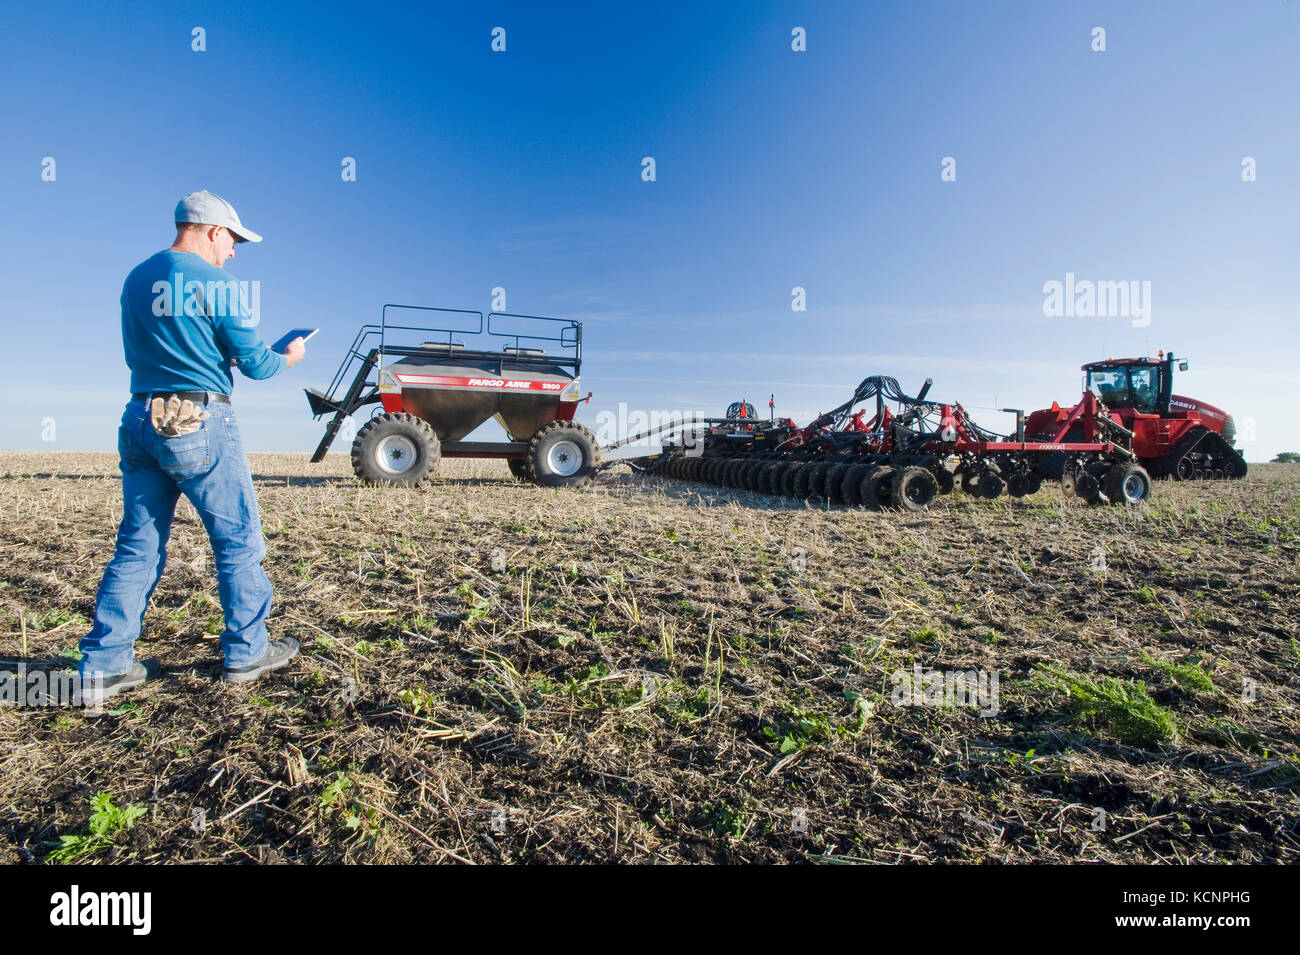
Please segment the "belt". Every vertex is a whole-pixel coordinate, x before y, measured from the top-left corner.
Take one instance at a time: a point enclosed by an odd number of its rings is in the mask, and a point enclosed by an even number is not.
[[[147,403],[153,397],[168,397],[174,394],[179,400],[189,400],[193,402],[221,403],[230,404],[229,396],[215,392],[203,391],[161,391],[146,393],[133,393],[131,397],[133,401],[143,401]]]

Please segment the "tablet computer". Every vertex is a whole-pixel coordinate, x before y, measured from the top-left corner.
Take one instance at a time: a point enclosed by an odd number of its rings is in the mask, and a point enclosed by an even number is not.
[[[289,343],[295,339],[301,337],[304,341],[308,340],[318,332],[319,328],[298,328],[290,331],[275,342],[271,347],[273,351],[283,354]]]

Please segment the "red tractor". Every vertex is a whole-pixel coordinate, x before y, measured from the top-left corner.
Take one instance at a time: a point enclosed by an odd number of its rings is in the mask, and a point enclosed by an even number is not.
[[[1132,452],[1154,477],[1168,477],[1180,480],[1243,478],[1247,472],[1247,464],[1235,447],[1235,424],[1230,414],[1204,402],[1172,394],[1174,367],[1186,372],[1189,363],[1161,351],[1156,358],[1107,359],[1081,366],[1087,375],[1086,385],[1132,434]],[[1069,411],[1054,403],[1050,408],[1031,413],[1025,423],[1025,434],[1038,438],[1057,434]],[[1066,440],[1079,440],[1069,433]]]

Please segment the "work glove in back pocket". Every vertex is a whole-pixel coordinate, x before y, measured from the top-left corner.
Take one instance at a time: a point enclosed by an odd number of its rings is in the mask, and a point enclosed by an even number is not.
[[[196,431],[175,437],[166,437],[155,434],[155,458],[160,468],[176,481],[181,482],[206,474],[212,467],[210,440],[212,432],[205,421]]]

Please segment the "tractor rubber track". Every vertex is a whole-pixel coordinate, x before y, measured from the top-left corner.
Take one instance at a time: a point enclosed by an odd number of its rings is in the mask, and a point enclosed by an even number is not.
[[[1249,467],[1241,454],[1218,434],[1205,428],[1196,428],[1189,432],[1171,452],[1150,462],[1149,469],[1154,477],[1170,478],[1174,480],[1219,480],[1245,478]]]

